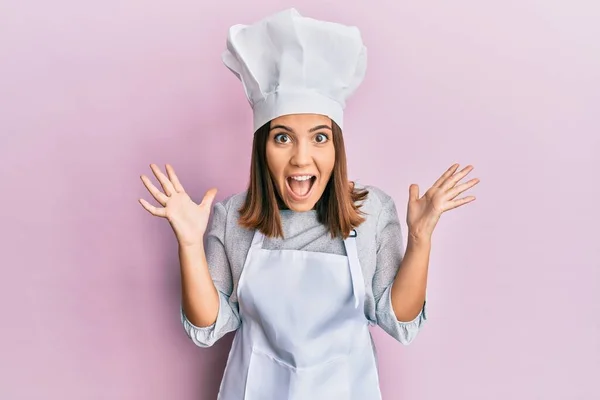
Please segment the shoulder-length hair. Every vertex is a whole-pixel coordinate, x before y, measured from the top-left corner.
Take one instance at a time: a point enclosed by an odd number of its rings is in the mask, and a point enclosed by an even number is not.
[[[321,197],[315,206],[319,222],[326,226],[332,237],[340,236],[344,239],[348,237],[353,229],[359,226],[365,219],[360,209],[362,201],[367,197],[368,193],[367,189],[359,189],[355,187],[354,182],[349,182],[347,175],[347,163],[344,142],[341,128],[332,120],[332,134],[335,153],[335,159],[332,174]],[[245,200],[239,211],[239,224],[246,228],[260,231],[268,237],[284,237],[279,210],[282,202],[276,189],[268,168],[266,157],[266,147],[270,132],[270,121],[257,130],[254,135],[251,162],[250,179]]]

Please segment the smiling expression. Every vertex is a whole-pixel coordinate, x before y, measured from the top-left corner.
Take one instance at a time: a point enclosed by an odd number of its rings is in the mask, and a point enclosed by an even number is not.
[[[328,117],[314,114],[296,114],[279,117],[271,121],[270,131],[266,146],[266,157],[269,171],[281,199],[290,210],[297,211],[305,211],[312,210],[322,195],[332,174],[335,162],[335,151],[333,142],[332,123]]]

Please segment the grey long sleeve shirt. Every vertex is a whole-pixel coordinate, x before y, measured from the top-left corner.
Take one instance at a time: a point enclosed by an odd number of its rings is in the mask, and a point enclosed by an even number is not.
[[[361,209],[365,214],[366,221],[357,228],[357,249],[366,287],[364,312],[371,325],[379,325],[382,329],[401,343],[407,345],[415,338],[426,318],[426,301],[418,316],[411,321],[398,321],[393,311],[391,301],[391,287],[404,254],[403,238],[394,200],[382,190],[372,186],[364,186],[370,192]],[[245,191],[215,203],[212,220],[207,230],[205,250],[210,273],[218,292],[220,300],[218,315],[215,323],[207,327],[197,327],[190,322],[181,308],[181,321],[188,336],[199,347],[209,347],[226,334],[237,329],[241,322],[238,309],[237,286],[252,239],[254,232],[238,225],[239,209],[245,198]],[[285,238],[265,238],[263,249],[290,249],[347,255],[342,238],[332,238],[324,225],[318,222],[316,211],[298,212],[282,209],[281,216]]]

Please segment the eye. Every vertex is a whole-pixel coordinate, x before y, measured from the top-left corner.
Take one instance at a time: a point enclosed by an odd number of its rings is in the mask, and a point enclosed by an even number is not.
[[[276,134],[274,137],[275,142],[283,144],[287,143],[291,140],[290,139],[288,135],[283,133],[278,133],[280,134]]]
[[[318,133],[315,137],[315,141],[320,144],[327,142],[329,139],[328,135],[327,135],[323,133]]]

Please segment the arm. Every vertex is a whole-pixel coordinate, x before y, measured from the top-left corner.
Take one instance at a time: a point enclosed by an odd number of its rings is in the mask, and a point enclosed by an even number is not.
[[[217,290],[210,275],[205,253],[204,244],[203,243],[196,245],[179,245],[179,254],[181,273],[182,309],[190,323],[199,327],[207,327],[215,323],[218,314],[219,306],[219,298]]]
[[[240,322],[237,309],[237,303],[230,305],[229,300],[232,290],[232,281],[231,272],[224,246],[227,220],[227,210],[223,204],[216,203],[212,223],[209,228],[211,206],[217,192],[215,188],[208,190],[200,204],[196,204],[185,191],[171,165],[166,165],[167,176],[153,163],[151,169],[161,185],[163,191],[159,190],[145,175],[141,176],[142,181],[154,198],[162,207],[157,207],[142,199],[138,199],[142,206],[151,214],[168,220],[176,236],[179,246],[179,253],[181,272],[182,298],[180,310],[181,320],[188,335],[198,346],[206,347],[211,345],[227,332],[237,329]]]
[[[227,209],[223,203],[216,203],[214,208],[212,221],[205,235],[205,243],[201,246],[180,248],[182,288],[181,320],[187,334],[198,347],[208,347],[212,345],[227,333],[236,330],[240,324],[238,304],[230,299],[233,289],[233,280],[230,266],[225,249],[225,237],[227,221]]]
[[[431,245],[431,240],[420,240],[411,236],[409,232],[407,248],[392,286],[391,296],[392,306],[397,319],[400,321],[410,321],[414,319],[418,316],[422,309],[426,299],[426,291]]]
[[[401,226],[393,199],[382,192],[378,194],[382,202],[377,222],[377,243],[376,266],[373,282],[373,291],[376,303],[377,324],[387,333],[404,345],[410,344],[417,335],[426,319],[425,286],[414,285],[409,293],[405,290],[399,291],[412,279],[426,279],[418,268],[418,261],[422,252],[411,250],[411,246],[404,252]],[[417,286],[424,291],[414,290]],[[413,258],[417,263],[411,262]]]
[[[455,164],[446,171],[422,197],[419,196],[419,187],[415,184],[410,186],[407,218],[408,230],[408,243],[406,251],[398,272],[394,280],[391,294],[393,307],[395,314],[399,320],[410,320],[416,317],[425,301],[427,280],[431,247],[431,239],[435,228],[443,212],[459,207],[475,200],[475,196],[469,196],[459,199],[455,199],[459,194],[478,183],[479,179],[473,179],[457,186],[458,182],[472,170],[472,166],[467,166],[460,172],[455,174],[459,164]]]

